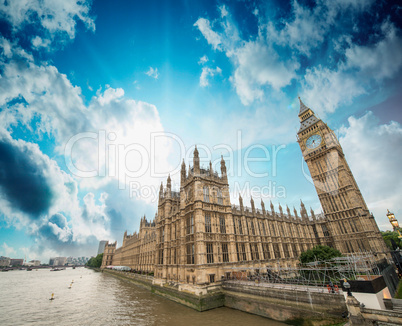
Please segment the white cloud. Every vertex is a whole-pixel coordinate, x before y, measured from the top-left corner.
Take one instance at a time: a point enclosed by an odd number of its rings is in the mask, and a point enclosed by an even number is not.
[[[212,30],[209,20],[208,20],[204,18],[199,18],[194,25],[198,28],[203,35],[207,41],[212,46],[214,50],[220,49],[220,44],[222,43],[221,38],[217,33]]]
[[[382,26],[385,33],[383,39],[371,46],[364,46],[352,44],[345,50],[345,61],[340,61],[336,67],[332,69],[320,65],[306,70],[304,77],[301,83],[302,89],[302,97],[309,106],[315,109],[319,113],[334,112],[339,106],[349,104],[357,97],[363,94],[370,92],[374,85],[381,85],[384,80],[396,76],[402,67],[402,38],[398,36],[395,26],[386,22]]]
[[[370,0],[353,1],[347,0],[333,1],[319,0],[313,8],[305,6],[295,0],[291,4],[291,18],[283,19],[280,24],[275,24],[266,17],[258,17],[258,34],[247,38],[243,37],[226,6],[219,7],[220,16],[213,23],[205,18],[199,18],[195,25],[214,50],[223,51],[233,64],[234,70],[230,79],[243,105],[250,105],[257,101],[265,100],[267,94],[278,93],[295,80],[300,81],[302,89],[301,94],[311,106],[322,112],[332,112],[339,106],[348,104],[357,97],[373,90],[386,78],[393,78],[402,66],[402,43],[395,26],[388,21],[384,22],[379,35],[384,35],[383,39],[370,46],[352,44],[352,35],[361,32],[355,23],[353,27],[337,24],[342,16],[347,21],[354,20],[363,12],[369,10],[374,1]],[[316,49],[321,50],[321,46],[327,41],[328,55],[324,64],[323,57],[319,59],[320,65],[316,65]],[[300,68],[306,69],[303,77],[298,77]],[[307,65],[303,58],[307,56],[311,60]],[[339,36],[333,38],[334,33]],[[303,68],[300,62],[304,62]]]
[[[350,117],[348,120],[350,126],[345,126],[340,129],[340,141],[346,156],[346,158],[369,208],[374,214],[381,229],[390,229],[390,225],[385,215],[388,208],[398,216],[402,216],[402,209],[400,206],[400,199],[402,192],[402,176],[400,172],[400,159],[402,156],[402,127],[399,123],[392,121],[387,124],[379,124],[376,118],[372,112],[368,112],[361,118]]]
[[[15,258],[11,256],[16,254],[16,253],[15,249],[7,245],[6,242],[3,242],[2,249],[2,253],[4,256],[13,258]]]
[[[12,46],[10,42],[6,39],[2,37],[0,37],[0,48],[2,49],[3,53],[6,58],[10,58],[12,55]]]
[[[292,18],[288,20],[283,20],[283,26],[278,30],[272,22],[268,22],[267,27],[268,37],[274,42],[280,45],[294,49],[309,57],[314,49],[319,48],[323,43],[325,38],[331,31],[331,29],[340,27],[335,25],[339,20],[339,16],[347,14],[352,15],[368,9],[375,0],[340,0],[336,1],[330,0],[317,1],[313,7],[305,7],[296,0],[292,1]]]
[[[202,56],[198,62],[198,64],[201,64],[202,65],[206,63],[207,61],[208,63],[208,58],[205,54],[204,56]]]
[[[56,194],[34,222],[27,213],[21,211],[5,197],[3,191],[0,191],[0,213],[7,217],[8,221],[17,227],[26,227],[28,234],[35,234],[43,240],[52,238],[59,244],[66,243],[70,246],[111,237],[111,225],[115,223],[112,216],[119,216],[115,206],[113,213],[106,203],[106,192],[98,198],[92,191],[109,184],[113,184],[114,188],[109,190],[116,191],[121,187],[126,196],[130,195],[128,187],[133,178],[129,172],[145,167],[144,172],[133,179],[140,184],[159,189],[160,179],[152,174],[151,167],[158,173],[164,173],[172,167],[167,163],[172,144],[171,139],[166,138],[157,108],[153,105],[126,97],[123,89],[106,87],[104,91],[99,90],[87,106],[83,101],[80,88],[71,84],[66,75],[60,73],[57,68],[49,64],[37,65],[31,56],[16,45],[2,41],[3,55],[0,59],[3,69],[0,81],[0,107],[5,109],[0,111],[0,130],[16,150],[27,153],[43,177],[43,183],[48,184],[51,191]],[[41,152],[38,145],[20,140],[11,139],[10,132],[18,125],[34,138],[46,134],[54,140],[56,147],[54,154],[57,158],[64,154],[65,146],[72,137],[84,132],[91,132],[97,139],[81,139],[73,146],[72,159],[74,166],[85,171],[105,171],[104,175],[91,178],[73,177],[60,169],[56,162]],[[68,217],[68,224],[63,226],[53,222],[55,213]],[[87,193],[81,205],[78,196],[78,187],[83,193],[87,188]],[[98,146],[102,132],[106,137],[104,146]],[[145,155],[132,149],[132,145],[144,149]],[[156,133],[159,137],[154,144],[150,144],[152,138]],[[30,128],[34,118],[36,130]],[[149,202],[155,198],[150,197],[143,200]],[[134,194],[139,201],[144,199]]]
[[[310,55],[311,49],[316,47],[323,42],[325,34],[333,21],[333,11],[328,10],[326,7],[319,4],[312,9],[303,6],[294,0],[292,9],[294,17],[293,21],[286,21],[284,26],[280,31],[276,30],[272,23],[268,23],[267,28],[268,37],[275,41],[276,43],[294,48],[306,55]]]
[[[207,67],[203,67],[202,70],[202,72],[200,78],[200,86],[202,87],[206,87],[210,85],[208,79],[208,77],[212,77],[216,75],[217,74],[221,74],[222,70],[218,67],[215,68],[215,69]]]
[[[244,105],[250,105],[255,99],[262,99],[263,93],[262,86],[270,86],[277,91],[291,83],[292,79],[296,78],[296,72],[300,65],[296,62],[282,60],[274,50],[259,40],[255,41],[246,42],[243,46],[238,48],[234,51],[234,55],[237,66],[234,75],[231,80],[241,100]]]
[[[40,49],[42,47],[46,48],[47,47],[50,45],[51,41],[47,39],[42,39],[41,37],[37,36],[31,40],[32,44],[32,45],[34,49]]]
[[[34,23],[38,23],[53,36],[58,33],[66,33],[71,40],[75,37],[75,33],[76,19],[82,21],[88,29],[95,30],[95,25],[93,20],[89,15],[90,6],[91,2],[86,0],[82,1],[76,0],[21,0],[17,1],[2,1],[0,4],[0,14],[9,21],[15,30],[20,30],[27,24]]]
[[[261,30],[257,38],[246,41],[241,39],[238,30],[226,8],[221,9],[221,17],[220,26],[224,31],[220,34],[212,30],[209,20],[201,17],[195,24],[210,45],[216,50],[225,52],[226,56],[231,59],[235,69],[233,76],[230,79],[240,99],[244,105],[250,105],[257,99],[261,100],[264,93],[264,87],[270,86],[277,91],[290,84],[292,80],[296,77],[296,72],[300,67],[299,63],[295,61],[291,58],[287,60],[283,60],[273,48],[270,44],[268,39],[264,36]],[[208,72],[203,70],[204,77]]]
[[[354,45],[347,49],[345,53],[346,57],[346,62],[345,69],[357,69],[360,75],[371,79],[380,81],[386,78],[393,77],[399,70],[402,66],[402,38],[398,36],[398,32],[395,26],[389,22],[385,22],[382,26],[382,30],[384,34],[384,38],[377,43],[371,46],[362,46]]]
[[[155,79],[158,79],[159,73],[158,74],[158,69],[156,68],[150,67],[148,71],[145,74]]]
[[[219,7],[221,13],[221,17],[223,18],[227,16],[228,16],[229,13],[228,12],[225,5],[223,5]]]
[[[76,167],[83,171],[99,170],[104,168],[105,164],[109,164],[110,169],[119,169],[138,168],[137,160],[142,158],[140,154],[136,155],[134,150],[128,153],[125,161],[119,160],[110,155],[110,162],[103,160],[99,163],[98,148],[99,130],[114,134],[115,141],[106,140],[117,147],[127,148],[134,143],[143,147],[150,157],[155,160],[154,166],[157,171],[161,171],[166,163],[170,150],[170,140],[161,141],[155,149],[155,153],[150,156],[151,146],[151,137],[155,132],[164,133],[164,129],[160,120],[159,113],[155,106],[144,102],[138,102],[124,96],[124,90],[120,88],[115,89],[107,86],[103,92],[99,89],[87,107],[83,102],[80,88],[72,85],[66,75],[60,73],[54,66],[48,65],[37,66],[31,57],[26,58],[21,56],[19,47],[13,47],[11,59],[5,60],[3,73],[0,79],[0,106],[8,109],[0,111],[0,127],[7,129],[18,124],[30,128],[30,123],[34,117],[39,120],[36,123],[38,134],[47,133],[54,137],[57,145],[56,150],[58,154],[64,154],[65,146],[72,137],[80,133],[89,131],[98,133],[97,139],[90,139],[80,140],[74,147],[72,161]],[[80,181],[81,186],[98,188],[108,182],[107,178],[85,178]],[[144,177],[150,185],[160,181],[151,178],[149,165]],[[119,176],[116,172],[112,179],[118,178],[124,184],[128,183],[123,173]],[[7,104],[16,99],[23,99],[22,103]],[[145,164],[150,164],[149,158]]]
[[[305,103],[320,115],[329,112],[333,112],[341,105],[346,105],[351,103],[354,98],[367,92],[366,91],[365,87],[351,74],[346,73],[342,68],[336,70],[332,70],[326,67],[318,66],[307,70],[301,83],[303,90],[301,97]]]

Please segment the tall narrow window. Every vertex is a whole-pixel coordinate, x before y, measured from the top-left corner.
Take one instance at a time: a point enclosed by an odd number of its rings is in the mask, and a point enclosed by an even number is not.
[[[187,244],[187,264],[194,264],[194,244]]]
[[[253,221],[249,222],[251,223],[251,227],[252,235],[255,235],[255,231],[254,222]]]
[[[319,238],[317,230],[315,225],[312,225],[313,232],[315,237],[318,239]]]
[[[163,264],[163,251],[165,250],[161,249],[159,251],[159,264]]]
[[[228,246],[228,244],[227,243],[223,243],[222,246],[223,262],[229,262]]]
[[[205,232],[210,233],[212,232],[211,223],[211,217],[209,213],[205,214]]]
[[[222,214],[219,218],[220,226],[220,231],[222,234],[226,234],[226,231],[225,218]]]
[[[271,225],[270,223],[271,229],[271,234],[274,236],[276,236],[276,232],[274,223],[272,223]]]
[[[213,244],[211,243],[206,243],[207,259],[207,263],[209,264],[214,262],[213,251]]]
[[[288,244],[284,243],[282,245],[284,253],[285,258],[289,258],[290,257],[288,248]]]
[[[246,261],[247,259],[245,247],[245,245],[243,242],[241,246],[242,250],[243,261]]]
[[[186,224],[187,224],[186,227],[186,234],[193,234],[194,232],[194,217],[192,213],[191,215],[187,217]]]
[[[241,218],[238,218],[239,233],[241,236],[243,233],[243,231]]]
[[[210,202],[209,193],[209,188],[206,186],[204,186],[203,189],[204,197],[204,201],[206,202]]]
[[[277,243],[273,244],[273,246],[274,254],[276,259],[281,258],[280,250],[279,249],[279,245]]]
[[[233,215],[232,220],[233,218],[233,224],[234,234],[237,234],[236,229],[235,217]]]
[[[259,260],[259,255],[258,244],[256,243],[254,244],[255,254],[255,259],[258,260]]]
[[[221,189],[217,189],[217,203],[221,205],[223,204],[222,192]]]
[[[263,220],[261,224],[262,226],[262,231],[264,236],[266,236],[266,230],[264,221]]]
[[[292,246],[293,255],[294,257],[298,257],[298,253],[296,245],[293,243]]]
[[[165,230],[163,226],[161,230],[160,242],[163,243],[164,241],[164,236]]]

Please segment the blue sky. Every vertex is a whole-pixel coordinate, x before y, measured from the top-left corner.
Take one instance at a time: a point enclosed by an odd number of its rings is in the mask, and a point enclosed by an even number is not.
[[[218,170],[220,155],[224,156],[228,165],[232,204],[237,204],[240,192],[247,206],[252,195],[258,208],[262,199],[267,204],[299,209],[301,200],[319,214],[321,208],[297,143],[299,96],[337,133],[358,184],[381,229],[390,229],[385,213],[388,208],[401,217],[402,178],[399,161],[402,157],[401,72],[402,64],[401,7],[392,2],[368,0],[268,1],[18,1],[0,3],[0,255],[46,260],[52,256],[78,256],[95,254],[99,240],[121,240],[125,230],[131,233],[138,229],[140,219],[144,214],[152,220],[157,208],[157,191],[170,172],[175,189],[179,188],[178,168],[184,157],[186,164],[192,163],[192,151],[197,143],[204,166],[208,166],[210,159]]]

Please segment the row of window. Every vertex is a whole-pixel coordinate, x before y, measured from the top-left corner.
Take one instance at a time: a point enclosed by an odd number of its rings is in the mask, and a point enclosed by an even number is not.
[[[194,234],[195,230],[194,225],[194,215],[192,214],[186,218],[186,234]],[[235,218],[233,215],[234,234],[238,234],[243,235],[243,223],[241,218]],[[297,227],[290,227],[289,231],[292,237],[306,237],[304,230]],[[205,233],[212,233],[211,213],[205,213]],[[227,233],[226,220],[224,215],[219,215],[219,227],[220,233],[225,234]],[[256,229],[254,221],[248,221],[247,218],[245,222],[248,230],[247,234],[256,235]],[[267,231],[266,226],[264,222],[257,222],[257,226],[259,226],[259,234],[263,236],[269,235]],[[276,228],[273,223],[269,223],[268,226],[271,232],[272,236],[277,236]],[[329,237],[329,232],[326,226],[323,223],[321,226],[324,236]],[[278,226],[281,235],[285,235],[283,226],[280,222]],[[319,236],[315,225],[313,225],[313,232],[316,238],[320,237]],[[164,230],[162,228],[162,234],[161,239],[163,239]],[[355,227],[356,231],[357,229],[356,225]]]

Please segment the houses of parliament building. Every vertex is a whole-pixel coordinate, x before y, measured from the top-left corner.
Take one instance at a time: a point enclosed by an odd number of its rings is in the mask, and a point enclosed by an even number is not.
[[[336,248],[343,254],[359,252],[371,252],[379,257],[385,257],[387,249],[374,218],[370,213],[344,156],[342,148],[332,130],[321,120],[300,99],[298,142],[308,167],[324,212],[316,216],[312,210],[308,212],[302,201],[300,210],[279,207],[279,211],[275,211],[272,202],[268,208],[261,200],[261,208],[257,208],[252,198],[249,207],[243,206],[243,200],[239,196],[239,206],[231,205],[225,162],[222,157],[220,165],[220,175],[210,167],[206,169],[200,168],[199,153],[195,147],[192,167],[187,169],[183,161],[181,168],[180,193],[172,190],[170,176],[168,177],[166,187],[160,186],[158,209],[155,220],[148,222],[144,216],[141,220],[140,230],[131,235],[124,234],[122,247],[116,249],[117,243],[109,243],[105,246],[102,268],[111,265],[123,265],[139,271],[154,272],[154,282],[162,283],[170,281],[200,285],[211,283],[238,271],[265,268],[275,269],[280,266],[295,267],[301,253],[317,245],[326,245]]]

